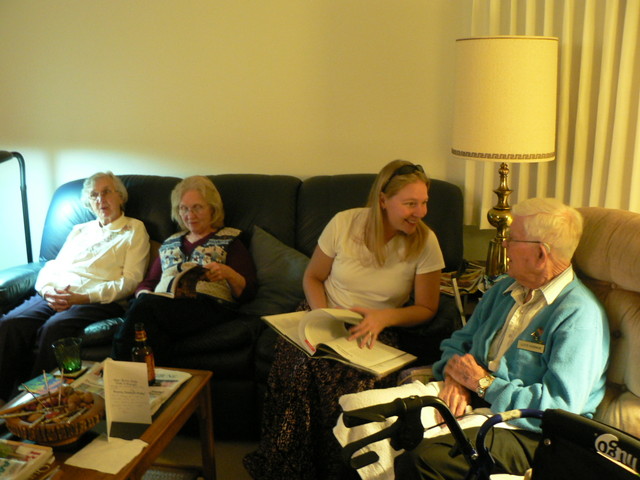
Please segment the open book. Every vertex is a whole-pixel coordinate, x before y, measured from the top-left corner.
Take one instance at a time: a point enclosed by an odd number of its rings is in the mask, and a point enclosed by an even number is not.
[[[372,348],[365,347],[361,348],[355,340],[349,341],[348,325],[355,325],[363,319],[360,314],[344,309],[332,309],[328,308],[266,316],[262,317],[267,323],[286,339],[312,358],[321,358],[332,359],[379,376],[383,376],[397,370],[414,361],[417,357],[377,341]]]
[[[225,280],[214,282],[207,280],[207,269],[202,265],[192,262],[186,262],[179,266],[180,271],[174,276],[165,288],[159,291],[149,292],[158,295],[174,298],[195,298],[197,294],[204,294],[210,296],[223,303],[230,304],[234,304],[237,302],[232,297],[230,288]]]

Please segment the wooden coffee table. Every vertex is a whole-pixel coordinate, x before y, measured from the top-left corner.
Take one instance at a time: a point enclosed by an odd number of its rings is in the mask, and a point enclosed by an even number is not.
[[[141,453],[115,475],[104,473],[89,469],[85,469],[64,464],[65,460],[71,456],[73,452],[54,450],[55,462],[59,466],[62,473],[58,478],[65,480],[92,480],[141,479],[157,458],[171,442],[193,413],[197,416],[201,442],[203,469],[203,475],[205,479],[212,480],[216,478],[210,380],[213,374],[209,371],[184,369],[173,369],[190,373],[192,377],[179,387],[175,394],[165,402],[154,418],[152,423],[139,438],[149,445],[143,449]]]

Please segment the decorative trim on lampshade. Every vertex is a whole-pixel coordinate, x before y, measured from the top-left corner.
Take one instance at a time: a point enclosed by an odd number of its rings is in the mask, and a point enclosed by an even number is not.
[[[558,38],[552,37],[525,36],[495,36],[458,39],[456,43],[456,74],[452,153],[458,157],[483,161],[506,162],[543,162],[555,159]]]
[[[556,155],[555,151],[548,153],[522,154],[515,154],[509,153],[505,154],[476,152],[468,152],[455,149],[452,148],[452,153],[457,156],[475,159],[480,159],[488,161],[514,161],[518,162],[537,161],[549,161],[554,159]]]

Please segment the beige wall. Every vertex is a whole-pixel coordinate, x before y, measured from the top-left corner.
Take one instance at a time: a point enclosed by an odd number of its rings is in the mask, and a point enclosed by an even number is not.
[[[135,173],[176,175],[256,172],[305,176],[320,174],[375,172],[390,159],[403,158],[425,165],[431,176],[462,185],[462,164],[449,154],[454,39],[468,34],[470,0],[136,0],[59,0],[1,0],[0,64],[4,65],[0,93],[0,150],[19,150],[26,158],[32,230],[37,253],[46,208],[53,190],[62,183],[108,168],[118,174]],[[2,212],[0,228],[16,225],[0,248],[22,250],[22,226],[19,207]],[[8,163],[0,166],[0,201],[17,205],[17,167]],[[24,259],[4,257],[0,267],[20,263]]]

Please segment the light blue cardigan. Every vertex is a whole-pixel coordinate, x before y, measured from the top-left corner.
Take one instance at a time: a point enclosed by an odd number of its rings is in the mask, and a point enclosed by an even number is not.
[[[575,277],[562,291],[552,304],[545,307],[532,319],[531,323],[506,352],[497,371],[492,373],[496,378],[485,394],[485,400],[491,404],[491,410],[495,413],[521,408],[546,409],[562,409],[591,418],[604,395],[605,387],[605,373],[609,352],[609,330],[605,312],[592,293]],[[441,343],[443,354],[440,360],[434,364],[434,374],[437,380],[443,380],[443,370],[449,358],[455,354],[471,353],[485,369],[488,363],[487,357],[492,339],[502,326],[507,315],[514,304],[514,300],[506,290],[515,281],[511,278],[505,278],[497,283],[484,295],[466,326]],[[527,348],[518,348],[518,340],[530,342],[535,338],[530,334],[537,331],[545,350],[539,354]],[[522,419],[513,422],[516,426],[539,432],[539,420]]]

